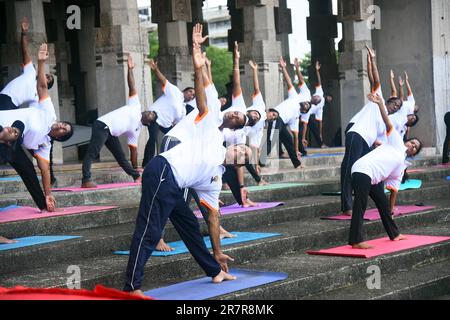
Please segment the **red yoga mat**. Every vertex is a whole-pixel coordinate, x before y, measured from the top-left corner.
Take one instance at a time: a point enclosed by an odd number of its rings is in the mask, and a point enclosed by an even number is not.
[[[430,210],[435,208],[435,206],[397,206],[398,210],[394,215],[394,217],[396,217],[424,211]],[[371,221],[380,220],[381,218],[377,209],[373,209],[367,210],[364,216],[364,220]],[[327,220],[351,220],[351,216],[340,215],[336,215],[338,216],[323,217],[320,219]]]
[[[367,244],[373,246],[373,249],[354,249],[349,245],[315,251],[307,251],[308,254],[313,255],[343,256],[347,257],[366,258],[370,258],[382,255],[432,244],[450,240],[450,237],[425,236],[415,235],[405,235],[408,240],[396,241],[391,241],[388,237],[384,238],[367,241]]]
[[[102,286],[97,286],[93,291],[83,290],[75,290],[54,288],[48,289],[35,289],[23,287],[18,287],[10,289],[0,287],[0,300],[155,300],[150,297],[142,297],[134,295],[114,289],[107,288]]]
[[[40,213],[40,209],[29,207],[21,207],[1,212],[0,215],[0,223],[12,222],[14,221],[27,220],[60,216],[90,212],[94,212],[108,210],[117,208],[117,206],[76,206],[78,207],[59,208],[57,212],[52,212]]]
[[[221,214],[222,215],[228,215],[246,212],[256,211],[261,210],[273,208],[284,205],[284,203],[282,202],[268,202],[270,203],[263,202],[259,202],[256,207],[252,207],[244,208],[242,207],[238,204],[237,203],[233,205],[220,208]],[[198,210],[194,211],[194,212],[197,218],[202,218],[202,213]]]
[[[73,192],[92,191],[97,190],[112,189],[116,189],[120,188],[137,186],[141,186],[141,183],[130,182],[128,183],[121,183],[107,184],[99,185],[98,184],[96,188],[88,188],[74,187],[60,188],[52,189],[52,191],[57,192]]]

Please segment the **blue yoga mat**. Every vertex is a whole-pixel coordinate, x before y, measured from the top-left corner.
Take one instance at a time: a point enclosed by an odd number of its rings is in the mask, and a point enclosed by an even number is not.
[[[15,249],[32,246],[37,245],[45,244],[55,242],[63,241],[78,238],[82,238],[79,236],[33,236],[31,237],[27,237],[15,239],[13,239],[18,241],[17,243],[9,244],[0,244],[0,251],[12,250]]]
[[[449,177],[448,175],[447,180],[450,181],[450,176]]]
[[[9,210],[18,209],[16,208],[21,208],[21,206],[13,205],[10,206],[2,208],[0,208],[0,212],[5,212]]]
[[[226,281],[219,284],[212,283],[211,278],[207,277],[195,280],[184,282],[169,286],[148,291],[144,293],[147,296],[162,300],[203,300],[216,297],[234,292],[267,284],[287,279],[288,275],[284,273],[272,272],[249,271],[249,270],[230,269],[230,274],[236,276],[238,280],[232,281]]]
[[[221,240],[221,245],[224,246],[252,241],[263,239],[271,237],[279,236],[282,234],[274,233],[262,233],[240,232],[232,232],[232,234],[236,235],[236,238],[228,238]],[[190,252],[182,240],[175,242],[168,243],[169,246],[176,250],[169,252],[164,252],[154,251],[151,256],[171,256]],[[211,249],[212,247],[209,236],[204,238],[205,243],[208,249]],[[117,251],[113,254],[120,255],[129,255],[129,251]]]
[[[401,184],[399,191],[402,191],[412,189],[420,189],[422,185],[422,181],[421,180],[417,180],[411,179],[412,180],[408,180],[403,184]],[[385,190],[386,193],[390,191],[389,190]]]
[[[0,182],[16,182],[21,181],[23,180],[19,177],[21,176],[14,176],[12,177],[2,177],[0,178]]]

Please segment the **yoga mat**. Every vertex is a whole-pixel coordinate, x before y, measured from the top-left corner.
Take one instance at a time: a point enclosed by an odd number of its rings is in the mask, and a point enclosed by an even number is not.
[[[409,239],[400,241],[391,241],[388,237],[367,241],[368,244],[374,247],[373,249],[354,249],[349,245],[316,251],[307,251],[308,254],[313,255],[321,255],[340,256],[362,258],[370,258],[382,255],[419,247],[450,240],[450,237],[423,236],[417,235],[404,235]]]
[[[212,283],[211,278],[207,277],[180,283],[148,291],[144,293],[146,296],[150,296],[156,299],[165,300],[203,300],[208,299],[238,291],[288,279],[288,275],[284,273],[255,271],[235,269],[230,269],[230,273],[238,278],[233,281],[226,281],[219,284]]]
[[[0,212],[2,212],[9,211],[14,209],[21,208],[21,206],[13,205],[10,206],[2,208],[0,208]]]
[[[401,191],[413,189],[420,189],[422,185],[422,181],[421,180],[409,179],[411,180],[407,180],[404,184],[401,184],[399,191]],[[337,191],[335,192],[323,192],[322,195],[327,196],[339,196],[341,195],[341,191]],[[387,193],[390,191],[386,189],[385,192]]]
[[[411,169],[406,171],[408,172],[406,173],[417,173],[426,172],[426,169]]]
[[[449,177],[448,175],[447,180],[450,181],[450,176]]]
[[[29,207],[20,207],[11,209],[0,213],[0,223],[3,223],[17,221],[51,217],[60,216],[90,212],[94,212],[108,210],[117,208],[117,206],[78,206],[76,207],[60,208],[61,211],[55,212],[40,213],[40,209]]]
[[[397,206],[398,210],[394,215],[394,217],[396,217],[429,210],[436,208],[433,206]],[[371,221],[378,220],[382,219],[381,218],[379,214],[378,209],[374,208],[376,209],[371,209],[366,211],[364,216],[364,220]],[[336,215],[338,216],[323,217],[320,219],[327,220],[351,220],[351,216],[340,215]]]
[[[37,245],[45,244],[55,242],[63,241],[78,238],[82,238],[79,236],[30,236],[32,237],[28,237],[13,239],[18,241],[17,243],[9,244],[0,244],[0,251],[12,250],[15,249],[32,246]]]
[[[21,181],[23,180],[19,177],[21,176],[14,176],[12,177],[4,177],[0,178],[0,182],[16,182]]]
[[[261,191],[274,190],[300,186],[311,185],[308,183],[284,183],[280,184],[272,184],[264,186],[255,186],[247,187],[248,192]],[[232,194],[231,190],[223,190],[222,193],[228,194]]]
[[[319,154],[313,154],[302,157],[305,158],[312,158],[329,157],[342,156],[345,154],[343,153],[337,153],[323,154],[317,153]]]
[[[322,195],[327,196],[341,196],[341,191],[337,191],[333,192],[322,192]]]
[[[273,237],[279,236],[282,234],[274,233],[262,233],[240,232],[230,232],[238,237],[232,238],[221,239],[221,245],[224,246],[240,243],[248,242]],[[189,251],[183,241],[173,242],[167,244],[176,250],[169,252],[165,252],[153,251],[152,256],[171,256],[190,252]],[[212,247],[209,236],[204,237],[204,241],[208,249],[211,249]],[[120,255],[129,255],[129,251],[117,251],[113,254]]]
[[[244,208],[242,207],[238,204],[237,203],[233,205],[220,208],[221,215],[228,215],[246,212],[256,211],[261,210],[273,208],[284,205],[284,203],[282,202],[268,202],[270,203],[263,202],[259,202],[256,207],[252,207]],[[197,218],[204,218],[199,210],[195,210],[194,213],[195,214]]]
[[[73,192],[92,191],[97,190],[112,189],[116,189],[120,188],[137,186],[141,186],[141,184],[139,183],[130,182],[128,183],[121,183],[107,184],[99,185],[98,184],[96,188],[86,188],[74,187],[60,188],[52,189],[52,191],[57,192]]]

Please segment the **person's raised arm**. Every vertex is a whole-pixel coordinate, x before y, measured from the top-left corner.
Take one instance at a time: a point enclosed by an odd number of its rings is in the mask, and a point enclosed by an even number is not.
[[[404,92],[404,82],[401,76],[399,76],[399,98],[403,101],[405,99]]]
[[[322,86],[322,81],[320,72],[321,66],[319,61],[316,61],[315,67],[317,79],[317,86]]]
[[[258,95],[260,92],[259,80],[258,75],[258,66],[255,62],[250,60],[249,63],[249,64],[252,69],[253,76],[254,90],[254,96]]]
[[[368,76],[371,88],[371,91],[374,87],[374,80],[372,66],[370,55],[371,54],[367,54],[367,64]]]
[[[29,22],[27,17],[24,17],[21,24],[21,46],[23,58],[23,65],[25,66],[30,63],[32,62],[32,60],[29,52],[28,37],[29,26]]]
[[[289,92],[293,86],[292,81],[290,76],[288,73],[286,68],[287,66],[286,62],[283,57],[280,57],[280,62],[279,60],[281,70],[283,74],[284,78],[285,81]]]
[[[39,100],[47,99],[45,98],[49,97],[48,90],[47,80],[45,72],[45,63],[49,56],[47,43],[43,43],[40,47],[38,55],[38,70],[37,89]]]
[[[406,71],[405,73],[405,81],[407,89],[407,92],[408,96],[412,96],[413,94],[413,92],[409,81],[409,77]]]
[[[205,115],[208,111],[206,100],[206,96],[204,88],[203,75],[203,69],[205,65],[206,61],[206,57],[204,53],[202,53],[201,44],[205,41],[207,37],[202,37],[203,27],[201,24],[196,24],[193,29],[193,53],[192,55],[195,72],[195,78],[194,83],[196,95],[196,100],[200,118]]]
[[[234,53],[233,74],[233,91],[232,93],[233,97],[237,97],[241,95],[242,93],[241,83],[240,78],[240,66],[239,68],[240,62],[240,56],[239,47],[237,41],[234,44]]]
[[[135,82],[135,80],[133,70],[135,67],[135,63],[134,63],[132,58],[131,55],[128,55],[128,73],[127,78],[129,90],[129,97],[135,96],[137,93]]]
[[[167,79],[161,72],[158,67],[158,64],[152,59],[151,58],[148,62],[151,69],[154,73],[157,78],[163,87],[165,86]]]
[[[372,71],[373,77],[373,86],[372,91],[374,92],[380,88],[381,86],[381,82],[379,73],[377,65],[375,60],[376,56],[374,51],[366,45],[366,47],[368,51],[370,59],[370,63]]]
[[[299,80],[299,82],[298,86],[300,87],[305,83],[304,78],[302,74],[300,66],[300,62],[298,58],[295,58],[294,62],[297,76]]]
[[[372,102],[378,105],[384,124],[385,122],[387,133],[389,134],[393,129],[393,125],[387,113],[384,101],[378,94],[374,94],[372,93],[368,95],[368,99]]]
[[[210,83],[213,83],[212,68],[212,62],[211,60],[207,58],[206,61],[207,75],[208,80],[209,78]]]
[[[398,97],[398,94],[397,89],[395,83],[395,75],[393,70],[390,70],[390,79],[391,93],[391,97]]]
[[[44,189],[45,198],[47,209],[47,211],[52,212],[56,211],[56,201],[51,192],[51,187],[50,166],[50,162],[45,159],[41,157],[36,157],[37,163],[41,173],[43,189]]]

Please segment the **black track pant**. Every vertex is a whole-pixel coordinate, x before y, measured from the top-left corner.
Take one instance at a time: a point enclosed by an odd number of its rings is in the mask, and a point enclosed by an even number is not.
[[[450,112],[447,112],[444,117],[444,119],[446,126],[446,137],[444,142],[443,153],[443,163],[448,163],[449,161],[449,155],[450,135]]]
[[[226,169],[223,175],[223,181],[227,183],[230,188],[233,195],[238,204],[242,206],[243,204],[241,193],[240,185],[238,180],[237,171],[236,167],[233,165],[226,165],[225,167]]]
[[[297,155],[297,151],[295,150],[294,145],[293,139],[289,131],[284,123],[280,118],[276,120],[275,128],[274,127],[274,122],[269,122],[269,127],[267,137],[267,155],[269,155],[272,149],[272,141],[271,137],[273,129],[278,129],[279,131],[279,142],[283,144],[285,147],[293,164],[294,168],[300,167],[301,163],[298,159]]]
[[[352,245],[363,242],[363,228],[364,216],[367,206],[368,197],[370,196],[375,203],[381,217],[383,225],[391,241],[399,235],[398,229],[392,218],[389,205],[389,201],[384,192],[384,182],[374,185],[371,184],[371,179],[368,175],[361,173],[354,173],[352,176],[352,183],[355,193],[349,240],[349,244]]]
[[[319,126],[319,122],[316,120],[315,115],[312,115],[309,120],[308,126],[312,134],[319,146],[320,148],[323,144],[323,140],[321,139]]]
[[[143,161],[142,163],[142,167],[145,168],[145,167],[154,157],[156,153],[156,144],[159,131],[160,131],[164,134],[167,134],[172,128],[173,127],[168,128],[164,128],[158,125],[158,123],[154,122],[153,123],[147,126],[149,133],[149,140],[148,140],[145,148]],[[163,147],[162,145],[161,148]]]
[[[40,210],[43,210],[47,208],[44,193],[39,182],[36,171],[32,162],[28,157],[25,151],[20,147],[13,152],[7,147],[3,144],[0,144],[0,158],[7,162],[14,168],[21,178],[35,203]]]
[[[135,181],[140,175],[138,171],[133,168],[123,152],[119,139],[111,135],[110,131],[107,126],[103,122],[96,120],[93,125],[92,131],[92,135],[87,154],[84,159],[82,168],[83,174],[83,183],[91,180],[91,170],[92,162],[97,159],[103,146],[105,145],[115,158],[118,163],[127,174],[132,176]]]
[[[1,94],[0,95],[0,111],[13,110],[18,109],[19,107],[15,105],[12,101],[11,97],[7,95]]]

